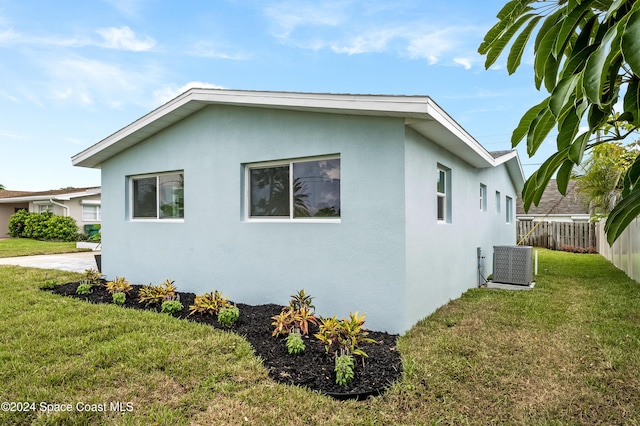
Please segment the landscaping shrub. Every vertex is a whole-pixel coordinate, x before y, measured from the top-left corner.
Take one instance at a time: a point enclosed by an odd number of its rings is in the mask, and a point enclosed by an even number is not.
[[[73,218],[55,215],[49,212],[37,213],[30,213],[25,210],[21,210],[13,214],[9,221],[9,234],[13,237],[17,237],[30,238],[42,240],[51,240],[76,241],[78,234],[76,221]]]

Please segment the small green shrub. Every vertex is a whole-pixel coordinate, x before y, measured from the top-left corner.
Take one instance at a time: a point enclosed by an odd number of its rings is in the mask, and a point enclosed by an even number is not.
[[[174,300],[176,297],[176,292],[177,288],[174,284],[174,280],[167,279],[165,282],[159,285],[153,285],[151,284],[141,287],[139,291],[139,302],[147,305],[154,304],[160,304],[165,301],[170,300]]]
[[[325,349],[327,353],[331,352],[337,355],[338,351],[342,353],[367,357],[367,353],[358,346],[365,342],[376,342],[372,339],[367,337],[368,333],[363,327],[365,314],[360,315],[356,312],[350,314],[349,319],[337,320],[336,316],[329,318],[321,318],[319,325],[319,332],[313,336],[317,338],[325,345]]]
[[[167,300],[162,303],[161,307],[161,311],[162,313],[166,313],[172,315],[179,312],[183,309],[183,306],[181,302],[177,300]]]
[[[286,346],[289,354],[293,355],[297,355],[301,353],[305,350],[305,345],[303,341],[302,337],[300,333],[290,333],[286,339]]]
[[[354,366],[354,361],[352,355],[342,355],[337,358],[335,362],[336,384],[341,386],[345,386],[349,385],[352,381],[355,375],[353,370]]]
[[[21,209],[16,212],[10,217],[8,227],[10,236],[16,238],[23,237],[25,223],[30,214],[27,210]]]
[[[84,271],[82,280],[91,283],[92,285],[96,285],[100,284],[100,280],[102,276],[100,272],[96,270],[92,269],[88,269]]]
[[[91,288],[92,288],[91,284],[86,283],[83,283],[79,284],[76,290],[76,293],[80,295],[84,295],[89,294],[92,292]]]
[[[235,323],[238,320],[240,311],[236,306],[228,306],[230,307],[225,307],[220,310],[217,317],[218,322],[225,326],[229,327]]]
[[[126,299],[126,294],[122,292],[116,292],[112,294],[112,299],[114,304],[122,306],[125,303]]]
[[[45,240],[51,240],[74,241],[78,239],[78,230],[76,221],[71,217],[66,217],[53,214],[49,212],[37,213],[30,213],[25,210],[21,210],[13,214],[9,221],[9,232],[12,237],[21,237]]]

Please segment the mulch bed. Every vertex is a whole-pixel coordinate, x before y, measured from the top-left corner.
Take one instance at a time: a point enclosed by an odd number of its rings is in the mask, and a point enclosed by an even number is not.
[[[301,355],[289,355],[283,337],[272,337],[271,317],[281,312],[282,306],[271,304],[259,305],[235,304],[240,310],[240,317],[232,327],[226,328],[219,324],[215,316],[195,314],[189,316],[189,306],[194,303],[195,294],[191,293],[179,292],[180,301],[184,307],[175,317],[206,324],[218,329],[232,331],[244,337],[251,343],[257,356],[261,358],[269,376],[277,382],[302,386],[331,396],[338,399],[362,399],[372,395],[379,395],[400,378],[402,369],[400,355],[396,348],[397,335],[374,331],[370,331],[368,336],[374,339],[377,343],[365,343],[360,346],[369,355],[364,360],[364,366],[360,357],[355,357],[355,378],[349,386],[343,387],[335,384],[334,361],[333,356],[325,353],[324,346],[312,335],[317,332],[317,327],[311,324],[310,329],[310,336],[303,336],[306,348]],[[103,286],[93,287],[90,295],[76,295],[77,281],[57,286],[52,292],[61,295],[74,297],[94,303],[112,303],[112,297]],[[124,307],[136,309],[147,309],[159,311],[159,307],[146,307],[142,304],[137,303],[140,285],[132,285],[133,289],[127,298]]]

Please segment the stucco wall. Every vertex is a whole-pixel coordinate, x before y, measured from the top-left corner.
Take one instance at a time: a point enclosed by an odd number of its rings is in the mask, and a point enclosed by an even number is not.
[[[9,220],[11,216],[15,213],[16,209],[28,209],[30,204],[26,203],[2,204],[0,204],[0,238],[9,237],[8,228]]]
[[[505,167],[477,169],[443,149],[431,143],[410,129],[406,136],[406,195],[407,217],[406,225],[407,263],[406,323],[408,327],[449,301],[458,297],[465,291],[478,285],[477,246],[482,248],[484,277],[492,272],[493,245],[516,244],[515,215],[510,224],[506,223],[506,196],[511,197],[515,214],[515,189]],[[437,223],[436,200],[437,172],[438,163],[451,169],[451,223]],[[487,185],[487,212],[480,211],[480,183]],[[501,211],[496,212],[495,191],[500,191]]]
[[[223,106],[210,106],[102,164],[103,246],[103,271],[108,277],[124,276],[134,283],[159,283],[168,278],[174,279],[179,290],[202,293],[217,289],[239,302],[285,304],[293,293],[302,288],[313,296],[317,311],[323,315],[347,316],[351,310],[367,313],[367,327],[394,332],[403,331],[405,326],[402,316],[405,275],[404,160],[404,124],[402,119],[360,117]],[[244,163],[314,156],[339,153],[341,162],[341,223],[256,223],[243,220]],[[129,221],[125,207],[128,191],[127,176],[184,169],[185,218],[183,223]]]

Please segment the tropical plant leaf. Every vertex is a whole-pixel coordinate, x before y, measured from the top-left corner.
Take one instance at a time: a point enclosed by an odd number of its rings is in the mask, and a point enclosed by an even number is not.
[[[559,132],[557,138],[557,145],[558,151],[568,148],[571,144],[575,137],[579,129],[580,121],[580,117],[577,115],[575,107],[567,113],[559,124]]]
[[[626,197],[634,187],[636,187],[640,182],[640,156],[637,156],[631,165],[626,172],[623,178],[623,184],[622,197]]]
[[[482,54],[486,54],[491,47],[491,46],[499,37],[511,23],[510,21],[506,20],[500,20],[488,31],[478,49],[478,53]]]
[[[618,10],[623,5],[628,1],[626,0],[616,0],[611,3],[611,5],[607,11],[605,16],[604,19],[605,21],[611,18]]]
[[[521,17],[513,24],[497,39],[490,46],[486,54],[485,68],[489,68],[495,62],[514,35],[525,22],[535,17],[535,14],[528,14]]]
[[[535,84],[537,89],[540,89],[542,81],[547,75],[546,70],[547,72],[546,64],[548,60],[552,59],[557,62],[551,53],[558,33],[560,29],[560,25],[555,25],[549,29],[542,39],[535,54],[534,62]]]
[[[619,25],[615,25],[607,31],[600,46],[591,54],[587,60],[584,71],[583,82],[584,92],[590,102],[602,107],[602,101],[601,96],[604,83],[609,72],[611,60],[621,53],[619,48],[620,42]]]
[[[574,165],[574,163],[570,160],[565,160],[562,164],[556,176],[556,181],[558,190],[562,195],[566,195],[568,185]]]
[[[569,148],[568,153],[569,158],[574,164],[578,165],[581,163],[583,155],[590,137],[590,132],[585,132],[576,138]]]
[[[497,18],[501,20],[512,19],[516,16],[520,15],[525,8],[533,1],[531,0],[511,0],[505,4],[501,10],[497,13]]]
[[[521,32],[515,40],[510,50],[507,61],[507,70],[509,74],[513,74],[519,66],[527,43],[535,27],[542,18],[540,15],[533,18]]]
[[[555,118],[548,108],[541,111],[536,118],[532,121],[527,137],[527,152],[530,157],[533,156],[556,123]]]
[[[539,203],[543,193],[550,180],[558,169],[564,162],[567,156],[567,150],[563,150],[555,153],[545,161],[537,171],[536,178],[535,189],[528,195],[532,198],[528,201],[533,203],[537,206]]]
[[[554,43],[552,51],[553,56],[557,59],[560,59],[571,37],[574,33],[575,29],[587,13],[592,2],[591,0],[583,0],[580,4],[569,12],[562,21],[562,24]]]
[[[624,230],[635,218],[640,215],[640,187],[636,187],[615,206],[609,215],[604,226],[604,230],[607,235],[607,241],[611,246],[617,238],[621,235]]]
[[[634,75],[634,78],[629,82],[624,99],[623,106],[625,113],[629,113],[632,117],[627,119],[629,123],[636,126],[640,126],[640,78]]]
[[[640,76],[640,11],[636,11],[630,15],[626,24],[622,38],[621,49],[625,60],[629,65],[637,77]]]
[[[557,120],[559,119],[570,110],[576,97],[575,93],[575,89],[580,80],[580,74],[574,74],[560,81],[557,86],[553,90],[549,102],[549,109]]]
[[[606,123],[609,116],[610,107],[608,111],[604,111],[595,104],[592,104],[589,109],[588,118],[588,122],[590,131],[595,133]]]
[[[519,143],[529,131],[532,121],[537,117],[540,112],[548,107],[549,98],[543,99],[543,101],[529,109],[523,116],[520,120],[519,124],[513,132],[511,140],[512,147],[516,147]]]

